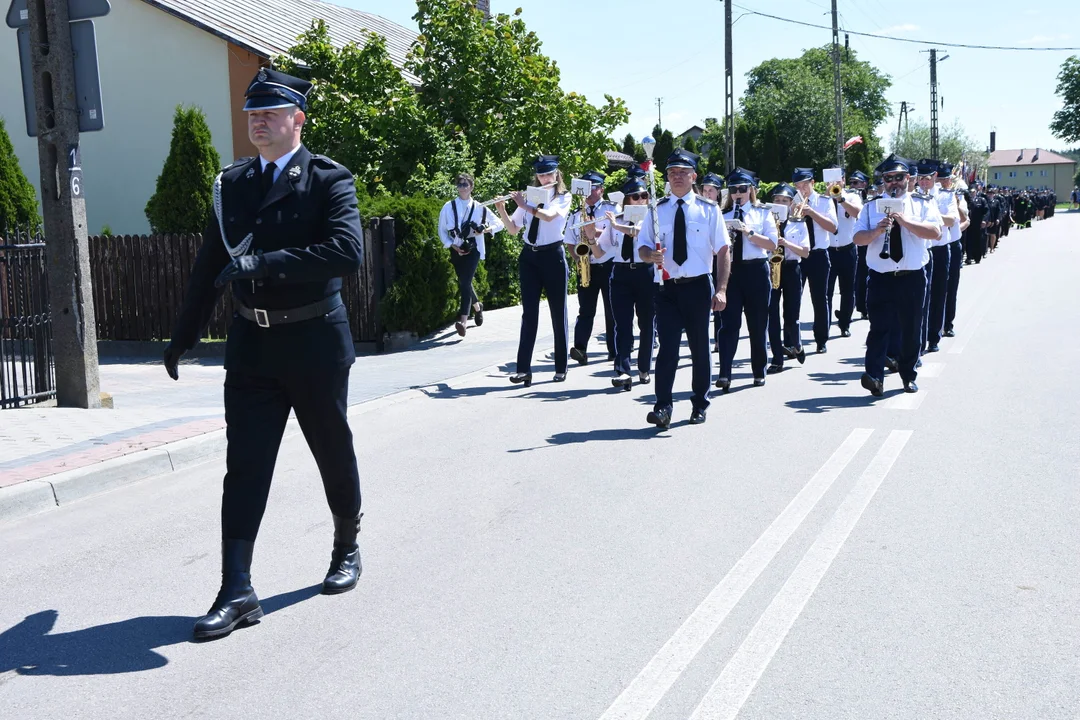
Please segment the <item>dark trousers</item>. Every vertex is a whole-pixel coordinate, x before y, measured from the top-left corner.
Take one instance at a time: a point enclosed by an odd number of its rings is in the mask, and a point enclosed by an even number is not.
[[[222,535],[224,539],[255,541],[264,512],[279,448],[289,415],[293,411],[318,466],[328,503],[332,514],[344,518],[357,517],[361,504],[359,478],[351,431],[346,418],[349,366],[327,372],[307,372],[303,370],[283,378],[257,376],[234,370],[227,371],[224,390],[225,411],[227,426],[227,465],[222,498]]]
[[[919,358],[922,310],[926,287],[926,275],[924,269],[900,275],[870,271],[868,279],[868,305],[870,328],[866,342],[865,371],[874,378],[882,381],[886,354],[891,339],[897,338],[899,346],[898,359],[900,377],[906,382],[915,380],[917,375],[915,365]]]
[[[743,314],[745,313],[751,352],[751,364],[754,378],[764,378],[767,361],[766,339],[771,291],[769,267],[767,260],[744,261],[737,269],[733,264],[726,295],[727,303],[721,314],[721,330],[719,334],[720,360],[719,377],[730,379],[732,365],[737,349]]]
[[[966,250],[968,259],[977,262],[981,261],[984,254],[986,242],[987,242],[985,230],[974,226],[974,223],[969,229],[965,238],[967,246]]]
[[[456,272],[460,299],[458,315],[468,317],[473,304],[479,302],[473,287],[473,281],[480,260],[478,251],[474,250],[466,255],[459,255],[456,251],[450,250],[450,260]]]
[[[772,289],[769,307],[769,323],[768,332],[773,364],[784,366],[784,347],[797,348],[801,346],[799,321],[801,307],[802,285],[800,263],[796,260],[785,260],[782,264],[780,288]],[[783,308],[781,324],[781,301]]]
[[[672,405],[672,390],[679,359],[682,336],[685,329],[692,362],[692,404],[695,409],[705,410],[709,404],[708,396],[711,377],[711,358],[709,350],[709,319],[713,289],[710,276],[703,275],[681,284],[670,280],[658,289],[656,303],[656,320],[659,343],[656,365],[656,399],[654,410],[670,409]]]
[[[811,250],[808,258],[802,260],[804,284],[808,283],[810,288],[810,294],[814,312],[813,331],[815,342],[819,345],[825,345],[828,341],[831,322],[827,292],[830,267],[830,261],[827,249]]]
[[[632,373],[631,358],[634,338],[633,321],[636,313],[639,331],[637,366],[638,372],[652,372],[653,346],[656,329],[655,325],[657,285],[654,280],[654,265],[644,263],[614,263],[610,278],[610,295],[614,319],[615,357],[615,372],[628,374]]]
[[[534,251],[528,246],[523,248],[519,257],[519,272],[522,302],[522,320],[517,357],[517,373],[531,373],[531,363],[538,329],[541,292],[545,292],[548,300],[555,345],[554,357],[556,373],[566,373],[568,361],[568,321],[566,303],[569,274],[562,243],[556,243]]]
[[[855,308],[861,314],[866,314],[866,294],[868,267],[866,260],[867,246],[859,246],[857,249],[857,263],[855,281]]]
[[[963,239],[950,242],[949,273],[946,300],[945,304],[944,327],[946,331],[952,330],[956,312],[956,306],[961,269],[963,265]]]
[[[922,316],[920,330],[920,356],[926,347],[929,327],[929,313],[931,297],[931,291],[934,273],[934,257],[932,253],[928,253],[928,263],[924,267],[926,278],[922,308]]]
[[[855,245],[852,243],[843,247],[829,248],[830,264],[827,296],[829,300],[830,312],[833,305],[832,301],[838,281],[840,296],[837,324],[842,331],[849,328],[854,309],[855,295],[855,276],[858,259]]]
[[[614,322],[610,294],[610,279],[614,261],[590,265],[590,283],[588,287],[579,287],[577,292],[579,307],[574,332],[574,346],[583,352],[587,351],[589,341],[592,335],[598,302],[601,295],[603,299],[605,322],[605,338],[609,356],[615,355]]]
[[[933,274],[929,281],[929,303],[927,319],[926,338],[927,346],[939,344],[943,334],[944,328],[946,297],[949,284],[949,275],[951,268],[951,244],[946,244],[939,246],[931,247],[931,261],[933,268]]]

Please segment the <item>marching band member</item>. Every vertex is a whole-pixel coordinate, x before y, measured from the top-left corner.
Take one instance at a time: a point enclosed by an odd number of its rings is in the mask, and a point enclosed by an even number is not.
[[[745,312],[751,351],[751,361],[754,387],[764,386],[767,357],[766,340],[771,290],[771,284],[768,263],[769,253],[777,248],[776,227],[768,209],[758,204],[753,176],[740,168],[725,177],[728,195],[723,207],[725,221],[733,221],[730,237],[732,261],[727,290],[726,306],[721,313],[721,328],[718,338],[720,369],[716,384],[724,393],[729,391],[732,364],[737,348],[743,313]]]
[[[954,240],[954,232],[958,237],[960,220],[955,194],[951,191],[936,186],[936,179],[949,177],[953,167],[947,164],[943,165],[931,160],[920,160],[919,184],[924,193],[932,196],[937,204],[944,225],[940,239],[932,242],[930,250],[931,258],[928,267],[928,298],[923,348],[925,352],[938,352],[944,328],[946,299],[951,268],[951,246]]]
[[[659,226],[659,238],[654,235],[652,218],[645,222],[636,240],[636,250],[643,261],[656,264],[658,281],[662,281],[657,296],[656,317],[660,343],[656,366],[656,402],[646,420],[664,430],[670,425],[672,409],[672,390],[678,363],[682,334],[686,331],[693,367],[691,424],[703,423],[706,418],[711,369],[708,332],[710,310],[722,311],[726,304],[726,292],[730,268],[728,248],[729,241],[720,210],[717,204],[695,194],[692,189],[696,176],[694,160],[678,149],[667,160],[667,174],[672,193],[658,202],[655,211]],[[709,275],[715,266],[716,290]]]
[[[527,227],[525,241],[518,259],[522,302],[522,320],[517,357],[516,373],[510,377],[512,383],[522,383],[529,388],[532,380],[531,362],[538,328],[541,291],[547,296],[555,340],[555,383],[566,380],[568,357],[568,322],[566,304],[569,272],[563,247],[564,228],[571,203],[571,195],[567,192],[558,163],[558,156],[541,155],[534,162],[534,182],[540,187],[553,185],[554,194],[549,204],[528,205],[526,194],[521,192],[510,193],[517,206],[512,217],[507,214],[504,200],[495,205],[506,231],[515,236]]]
[[[828,250],[830,265],[827,294],[831,307],[834,292],[839,281],[840,298],[839,307],[834,313],[842,337],[851,337],[849,328],[854,310],[855,294],[855,282],[858,260],[856,248],[852,240],[855,222],[862,207],[862,201],[856,193],[844,192],[838,197],[832,198],[837,221],[837,231],[830,239],[830,246]]]
[[[637,360],[639,382],[646,385],[650,382],[655,332],[655,310],[657,286],[654,280],[654,266],[639,259],[635,251],[635,240],[640,228],[618,223],[614,215],[610,214],[608,227],[600,237],[599,244],[604,252],[614,254],[610,283],[610,293],[615,326],[614,337],[616,350],[612,386],[629,390],[632,385],[631,354],[634,340],[633,321],[636,312],[639,334]],[[648,204],[649,195],[645,182],[639,177],[630,177],[621,188],[624,206]]]
[[[795,168],[791,181],[801,197],[796,202],[796,213],[802,217],[807,229],[811,250],[809,257],[802,262],[804,282],[808,282],[814,311],[813,331],[818,353],[825,353],[831,322],[827,291],[830,263],[828,252],[831,235],[837,231],[836,211],[828,197],[822,196],[814,191],[813,168]]]
[[[771,290],[769,313],[769,341],[773,359],[766,372],[770,374],[781,372],[784,366],[785,348],[791,348],[794,356],[801,365],[805,360],[805,351],[802,347],[799,320],[801,309],[802,283],[801,263],[810,253],[809,241],[805,224],[784,219],[777,227],[778,244],[784,248],[785,254],[781,267],[781,278],[780,287]],[[795,189],[786,183],[781,183],[772,190],[772,201],[790,208],[796,194]],[[783,321],[781,325],[781,300],[783,304]]]
[[[869,270],[867,306],[870,318],[870,329],[866,343],[865,371],[861,379],[861,385],[877,398],[883,396],[883,380],[886,351],[891,335],[899,336],[900,347],[898,367],[906,392],[917,392],[916,380],[920,346],[922,310],[926,284],[925,266],[929,261],[928,241],[939,240],[943,224],[936,203],[906,191],[910,168],[908,162],[891,154],[878,168],[885,182],[886,196],[900,200],[903,211],[887,214],[879,209],[882,199],[867,203],[858,217],[854,243],[868,246],[867,259]]]
[[[953,192],[956,198],[960,222],[950,228],[951,243],[950,247],[949,279],[946,297],[943,335],[947,337],[954,337],[953,324],[956,312],[956,303],[961,269],[963,265],[963,237],[970,225],[967,202],[964,194],[957,190],[952,190],[953,182],[952,175],[944,170],[950,166],[943,162],[942,167],[941,184],[942,190],[946,192]]]
[[[867,318],[866,307],[866,285],[867,271],[866,254],[867,250],[865,246],[856,246],[857,258],[855,281],[855,308],[863,320]],[[857,170],[852,173],[849,181],[851,189],[859,194],[861,201],[865,202],[870,190],[869,179],[863,172]]]
[[[485,208],[477,205],[472,199],[473,179],[469,174],[462,173],[458,175],[455,181],[459,198],[446,202],[440,213],[438,232],[443,245],[450,250],[450,261],[456,272],[460,297],[459,318],[455,325],[458,334],[464,338],[470,309],[475,309],[475,320],[477,328],[483,324],[483,307],[473,288],[473,280],[480,261],[485,258],[485,234],[493,234],[503,229],[503,223]]]
[[[591,170],[581,177],[593,185],[581,209],[571,214],[563,241],[572,248],[577,245],[582,232],[594,251],[589,255],[590,279],[588,286],[579,286],[577,294],[579,306],[574,332],[573,344],[570,349],[570,357],[581,365],[588,364],[587,348],[592,334],[598,301],[602,295],[605,320],[605,335],[609,359],[613,359],[615,354],[614,326],[609,289],[609,284],[614,252],[597,254],[595,241],[606,225],[605,214],[617,208],[614,203],[603,198],[605,175]],[[597,219],[597,223],[585,226],[579,230],[575,229],[575,225]]]
[[[700,184],[700,195],[705,198],[719,204],[722,198],[722,189],[724,184],[722,179],[714,173],[707,173],[702,180]],[[722,325],[720,312],[713,312],[713,340],[718,356],[720,352],[720,336]]]

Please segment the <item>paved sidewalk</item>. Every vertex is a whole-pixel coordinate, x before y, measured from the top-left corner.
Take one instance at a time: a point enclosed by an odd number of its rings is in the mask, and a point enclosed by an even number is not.
[[[29,407],[0,414],[0,493],[4,488],[90,466],[116,458],[221,431],[225,427],[222,386],[225,374],[220,358],[181,364],[179,382],[170,381],[159,362],[133,362],[118,358],[101,359],[101,389],[113,395],[114,409],[90,410]],[[513,369],[520,323],[519,306],[486,312],[483,328],[469,327],[467,336],[461,339],[451,327],[404,351],[359,357],[351,373],[349,405],[355,405],[418,386],[426,385],[495,365],[508,372]],[[552,333],[542,325],[536,347],[538,351],[550,346]],[[576,298],[570,298],[571,324],[576,313]],[[549,315],[542,309],[541,319]],[[596,329],[602,331],[602,319]]]

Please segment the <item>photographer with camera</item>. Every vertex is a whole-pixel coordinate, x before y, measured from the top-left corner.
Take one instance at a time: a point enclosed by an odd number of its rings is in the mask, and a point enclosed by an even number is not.
[[[461,300],[458,320],[455,324],[456,331],[464,338],[471,305],[475,312],[475,321],[477,328],[483,324],[483,307],[475,293],[472,283],[480,261],[485,257],[485,235],[491,235],[503,229],[503,225],[495,213],[491,213],[472,199],[474,181],[470,175],[463,173],[458,175],[455,182],[459,198],[448,201],[441,210],[439,222],[439,236],[444,246],[450,250],[450,260],[456,272]]]

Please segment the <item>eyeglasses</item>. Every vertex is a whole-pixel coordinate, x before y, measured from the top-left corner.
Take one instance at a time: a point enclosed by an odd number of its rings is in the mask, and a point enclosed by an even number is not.
[[[883,175],[884,182],[888,183],[899,182],[903,182],[907,179],[907,175],[903,173],[892,173]]]
[[[736,194],[744,194],[749,192],[749,185],[745,185],[729,186],[729,192]]]
[[[629,194],[624,196],[624,199],[629,200],[647,200],[649,196],[647,192],[640,192]]]
[[[471,183],[465,182],[461,182],[457,183],[457,188],[464,188],[471,187]]]

